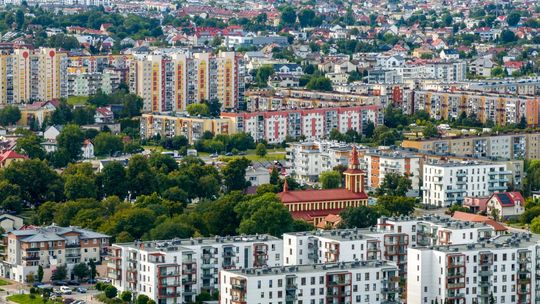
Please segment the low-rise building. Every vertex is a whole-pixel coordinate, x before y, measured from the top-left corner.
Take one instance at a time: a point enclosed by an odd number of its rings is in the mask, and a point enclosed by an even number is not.
[[[44,268],[44,281],[49,281],[53,269],[64,264],[67,268],[69,278],[75,278],[71,270],[76,264],[93,260],[100,265],[102,260],[107,254],[107,250],[110,236],[77,227],[61,227],[53,225],[44,227],[27,227],[23,229],[11,231],[7,233],[6,238],[7,248],[6,246],[5,259],[0,264],[0,275],[6,278],[20,282],[27,282],[27,276],[30,274],[36,275],[40,265]]]
[[[390,263],[378,261],[354,261],[338,263],[305,265],[259,269],[223,270],[220,274],[220,303],[229,304],[236,304],[259,303],[263,304],[286,303],[399,303],[400,289],[398,285],[397,267]]]
[[[486,206],[486,214],[493,218],[497,220],[501,220],[516,219],[525,211],[525,200],[520,192],[504,192],[500,193],[494,193],[488,200]]]

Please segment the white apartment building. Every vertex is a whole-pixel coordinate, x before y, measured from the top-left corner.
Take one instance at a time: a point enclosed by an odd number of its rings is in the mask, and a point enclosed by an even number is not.
[[[483,162],[463,162],[455,163],[449,162],[447,163],[441,163],[425,164],[423,170],[423,203],[427,205],[432,205],[440,207],[463,203],[464,196],[472,196],[485,197],[489,196],[493,193],[508,190],[509,175],[513,173],[507,170],[507,165]]]
[[[268,235],[257,235],[255,236],[244,236],[186,239],[176,239],[165,241],[157,241],[139,242],[124,244],[114,244],[111,248],[111,254],[108,258],[107,269],[107,276],[112,279],[112,284],[121,291],[131,291],[135,296],[143,294],[160,303],[193,303],[196,295],[203,291],[213,292],[219,288],[219,272],[224,269],[269,267],[282,266],[282,240]]]
[[[530,234],[510,234],[499,236],[489,241],[464,245],[445,245],[428,247],[408,248],[408,258],[407,303],[461,303],[540,303],[540,246],[538,237]]]
[[[371,188],[378,188],[384,181],[386,174],[391,173],[395,173],[406,176],[412,181],[412,190],[419,191],[421,177],[420,166],[420,156],[408,153],[397,151],[390,152],[374,150],[371,150],[365,153],[364,159],[367,175],[367,186]]]
[[[295,176],[298,180],[306,182],[312,182],[318,180],[319,175],[323,172],[328,171],[339,165],[347,166],[350,152],[353,149],[351,145],[334,141],[322,141],[310,141],[290,143],[286,149],[286,160],[285,165]]]
[[[257,269],[223,270],[220,274],[220,304],[245,304],[308,303],[367,303],[371,304],[382,303],[400,303],[398,282],[397,267],[391,263],[376,261],[355,261],[339,263],[306,265]]]
[[[27,282],[27,275],[31,274],[36,275],[40,265],[44,268],[44,281],[48,281],[51,274],[51,270],[61,265],[67,266],[68,276],[71,278],[75,277],[70,273],[73,266],[79,263],[94,260],[98,265],[106,254],[110,236],[77,227],[61,227],[53,225],[49,226],[9,231],[5,238],[6,247],[4,260],[0,264],[0,275],[4,277],[22,283]]]

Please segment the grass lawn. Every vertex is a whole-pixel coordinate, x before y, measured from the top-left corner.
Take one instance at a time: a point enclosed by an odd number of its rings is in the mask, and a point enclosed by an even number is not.
[[[18,295],[14,295],[7,297],[8,301],[21,304],[38,304],[55,303],[51,301],[45,302],[44,302],[41,296],[37,295],[36,294],[34,299],[31,299],[29,294],[16,294]]]
[[[71,96],[67,98],[67,103],[72,106],[77,105],[86,104],[88,99],[88,97],[86,96]]]
[[[8,281],[1,279],[0,280],[0,286],[11,285],[12,283]]]
[[[284,160],[286,155],[284,149],[280,149],[272,150],[274,149],[269,149],[267,155],[263,157],[256,155],[255,150],[250,150],[246,151],[246,155],[242,156],[252,161],[276,161],[274,160],[280,161]],[[220,155],[219,160],[226,161],[236,157],[243,157],[241,156],[221,156]]]

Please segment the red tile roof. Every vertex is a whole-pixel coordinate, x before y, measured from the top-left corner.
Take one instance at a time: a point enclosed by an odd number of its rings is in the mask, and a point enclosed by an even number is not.
[[[456,220],[473,222],[484,223],[493,227],[495,231],[505,231],[509,229],[504,226],[504,225],[500,223],[485,216],[458,211],[457,211],[453,214],[452,218]]]
[[[25,155],[20,154],[12,150],[10,150],[0,154],[0,162],[3,162],[8,159],[25,159],[29,158]]]
[[[317,217],[325,217],[331,214],[338,214],[344,209],[325,209],[327,210],[323,210],[301,211],[295,211],[291,212],[292,217],[295,219],[310,221]]]
[[[284,204],[292,203],[305,202],[328,201],[355,200],[362,199],[366,199],[369,197],[364,193],[355,193],[351,191],[344,189],[326,189],[324,190],[308,190],[288,191],[279,193],[278,195]]]

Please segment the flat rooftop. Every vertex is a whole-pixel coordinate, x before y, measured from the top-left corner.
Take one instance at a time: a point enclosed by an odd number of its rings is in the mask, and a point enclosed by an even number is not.
[[[335,263],[317,264],[304,265],[286,266],[282,266],[263,268],[253,268],[229,270],[224,270],[224,271],[242,276],[251,277],[272,276],[280,274],[288,274],[292,275],[300,273],[309,273],[332,272],[347,272],[351,269],[355,269],[384,268],[388,268],[388,270],[398,270],[397,266],[390,262],[373,260],[371,261],[359,261]]]
[[[153,252],[157,252],[161,251],[166,252],[173,252],[177,251],[190,250],[189,246],[212,246],[224,244],[251,243],[252,242],[279,241],[279,238],[265,234],[260,235],[229,236],[222,237],[220,236],[214,237],[181,239],[161,240],[124,243],[112,244],[115,246],[136,249],[144,248],[144,251]]]
[[[453,245],[443,245],[424,247],[418,247],[415,249],[426,250],[432,250],[444,252],[457,252],[455,253],[471,251],[492,250],[505,250],[509,248],[521,248],[525,249],[531,246],[536,245],[540,242],[540,238],[536,235],[525,233],[515,233],[498,236],[489,240],[471,244]]]

